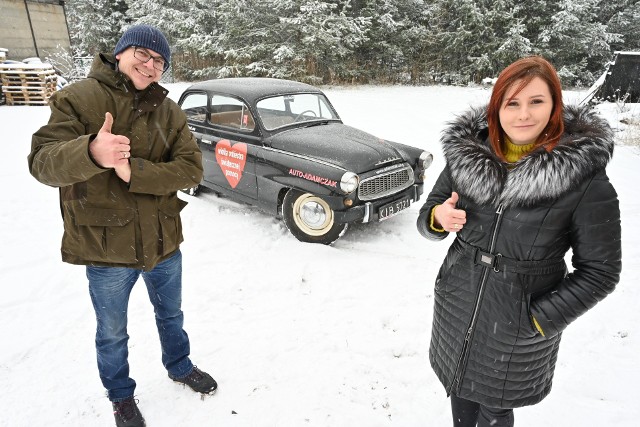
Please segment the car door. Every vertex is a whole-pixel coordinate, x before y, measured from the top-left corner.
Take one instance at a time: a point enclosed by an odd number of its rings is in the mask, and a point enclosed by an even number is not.
[[[211,95],[203,91],[193,91],[184,95],[181,100],[181,107],[187,116],[190,129],[194,135],[202,152],[205,184],[223,193],[253,199],[257,199],[257,186],[255,161],[257,153],[261,146],[259,132],[252,115],[244,102],[237,98],[226,95],[215,94]]]
[[[209,99],[209,114],[205,126],[205,131],[201,139],[201,147],[205,172],[204,179],[229,192],[253,199],[257,199],[256,158],[258,151],[261,147],[260,138],[253,117],[246,104],[240,99],[226,95],[214,94]]]

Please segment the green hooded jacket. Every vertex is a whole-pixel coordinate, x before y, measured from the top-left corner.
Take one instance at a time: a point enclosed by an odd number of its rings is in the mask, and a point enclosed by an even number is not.
[[[64,231],[61,248],[62,260],[72,264],[125,267],[149,270],[175,252],[183,240],[180,212],[187,203],[177,197],[177,191],[200,183],[203,174],[201,153],[187,125],[186,116],[176,103],[166,97],[167,91],[155,82],[143,91],[137,91],[125,75],[117,71],[114,56],[101,54],[95,58],[89,76],[56,92],[50,99],[51,115],[48,123],[33,135],[31,152],[28,157],[30,172],[39,182],[59,188]],[[131,149],[131,178],[129,184],[121,180],[112,168],[106,169],[95,164],[89,153],[89,145],[104,123],[106,111],[114,117],[112,133],[129,137]]]

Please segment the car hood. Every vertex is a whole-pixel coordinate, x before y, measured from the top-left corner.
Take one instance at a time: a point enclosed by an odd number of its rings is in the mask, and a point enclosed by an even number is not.
[[[339,123],[327,123],[308,127],[289,129],[267,138],[265,142],[273,148],[304,156],[310,157],[336,165],[355,173],[361,173],[404,161],[401,154],[390,142],[355,128]]]

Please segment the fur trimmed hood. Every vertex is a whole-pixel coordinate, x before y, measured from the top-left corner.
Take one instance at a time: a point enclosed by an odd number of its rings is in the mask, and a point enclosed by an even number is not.
[[[441,139],[444,153],[456,191],[479,204],[501,204],[512,207],[516,206],[529,207],[545,201],[555,200],[575,188],[583,181],[604,169],[612,157],[614,145],[612,131],[608,123],[588,107],[564,106],[565,131],[558,144],[550,153],[541,147],[518,161],[511,169],[494,154],[488,142],[488,133],[486,115],[486,108],[472,109],[448,124]]]

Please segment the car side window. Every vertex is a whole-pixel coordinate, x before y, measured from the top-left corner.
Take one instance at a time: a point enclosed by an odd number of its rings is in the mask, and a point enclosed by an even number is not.
[[[210,104],[211,111],[210,122],[216,125],[233,128],[243,131],[250,132],[255,129],[255,123],[253,117],[246,104],[239,99],[223,95],[213,95]]]
[[[193,93],[186,96],[183,100],[181,107],[185,113],[188,119],[196,121],[203,122],[206,120],[207,110],[207,95],[204,93]]]

